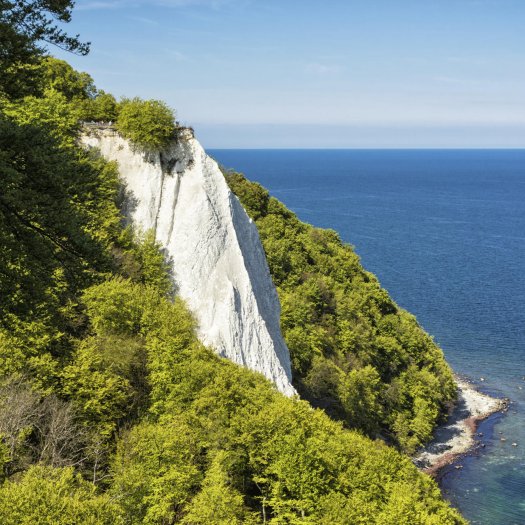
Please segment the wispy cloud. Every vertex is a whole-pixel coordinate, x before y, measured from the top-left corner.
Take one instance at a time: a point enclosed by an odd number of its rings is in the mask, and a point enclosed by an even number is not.
[[[436,76],[435,78],[434,76],[434,81],[449,84],[461,84],[466,83],[461,79],[456,77],[444,76]]]
[[[212,9],[219,9],[234,4],[240,3],[245,4],[247,0],[79,0],[76,5],[76,10],[100,10],[117,9],[144,6],[160,6],[170,8],[197,7],[206,7]]]
[[[134,21],[138,22],[144,25],[154,26],[158,26],[159,22],[155,20],[145,17],[132,15],[128,15],[127,18]]]
[[[336,64],[316,62],[312,62],[305,65],[305,72],[321,76],[326,76],[336,74],[342,71],[342,67]]]
[[[75,7],[77,11],[86,10],[97,10],[114,9],[122,6],[123,2],[117,0],[111,1],[113,0],[105,1],[96,1],[87,0],[82,2],[78,2]]]
[[[450,56],[445,59],[450,63],[455,64],[466,65],[470,65],[479,66],[484,65],[488,62],[486,60],[478,57],[454,56]]]
[[[188,56],[181,52],[174,50],[169,50],[168,49],[167,54],[171,57],[177,62],[189,62],[190,60]]]

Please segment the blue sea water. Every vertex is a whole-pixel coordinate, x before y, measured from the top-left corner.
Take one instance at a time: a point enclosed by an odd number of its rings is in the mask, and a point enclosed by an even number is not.
[[[441,483],[445,494],[474,525],[525,525],[525,150],[211,150],[211,155],[224,166],[243,172],[249,179],[258,181],[306,222],[338,231],[343,240],[354,245],[365,267],[376,274],[397,303],[413,313],[444,350],[448,360],[456,371],[473,379],[486,391],[513,400],[507,416],[494,417],[481,426],[486,446],[482,454],[462,460],[463,469],[450,469]]]

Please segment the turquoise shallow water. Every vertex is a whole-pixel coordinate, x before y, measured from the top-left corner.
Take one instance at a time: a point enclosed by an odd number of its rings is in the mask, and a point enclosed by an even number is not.
[[[444,493],[475,525],[525,525],[525,150],[214,150],[210,153],[223,165],[245,173],[249,178],[260,182],[304,220],[317,226],[336,229],[344,240],[354,245],[365,267],[377,275],[396,301],[413,313],[442,347],[454,370],[473,379],[487,392],[513,400],[507,416],[491,418],[481,426],[486,446],[482,454],[463,459],[463,469],[449,469],[442,482]]]

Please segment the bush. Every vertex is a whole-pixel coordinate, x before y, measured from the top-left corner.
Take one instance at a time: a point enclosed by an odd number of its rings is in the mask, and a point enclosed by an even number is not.
[[[0,486],[0,522],[6,525],[14,525],[47,524],[64,525],[76,523],[106,525],[123,523],[117,505],[111,501],[107,495],[97,493],[95,486],[74,474],[73,468],[57,468],[38,466],[34,466],[21,476],[18,482],[9,481]]]
[[[115,99],[112,95],[101,90],[97,93],[96,97],[84,100],[81,106],[81,118],[86,121],[105,122],[111,122],[116,120],[118,112],[117,103]]]
[[[147,149],[158,149],[166,146],[175,133],[175,117],[173,112],[166,104],[161,101],[155,100],[142,100],[138,98],[126,99],[121,102],[116,125],[119,132],[137,146]]]

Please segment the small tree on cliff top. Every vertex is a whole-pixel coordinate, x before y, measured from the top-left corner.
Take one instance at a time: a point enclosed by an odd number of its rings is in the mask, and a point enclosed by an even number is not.
[[[143,100],[139,98],[127,99],[122,101],[116,125],[119,132],[126,138],[136,145],[148,149],[157,149],[166,146],[175,133],[175,119],[174,112],[164,102],[156,100]]]

